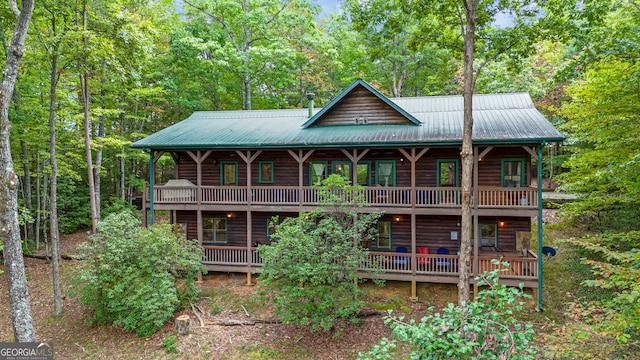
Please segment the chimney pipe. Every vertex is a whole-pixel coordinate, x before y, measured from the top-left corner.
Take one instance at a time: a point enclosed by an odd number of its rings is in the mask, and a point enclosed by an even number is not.
[[[311,92],[307,92],[306,96],[308,100],[308,116],[310,119],[313,115],[313,107],[315,94]]]

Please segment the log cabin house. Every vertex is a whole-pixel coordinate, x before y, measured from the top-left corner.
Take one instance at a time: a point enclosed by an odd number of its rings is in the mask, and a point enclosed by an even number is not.
[[[262,265],[255,244],[271,242],[269,220],[272,216],[298,216],[299,212],[311,210],[318,204],[314,186],[330,173],[338,173],[365,187],[367,210],[384,213],[378,224],[379,235],[373,242],[359,245],[370,248],[370,260],[383,265],[385,279],[412,281],[412,297],[416,296],[416,282],[457,283],[461,216],[461,149],[463,122],[463,97],[459,96],[388,98],[362,80],[357,80],[322,109],[314,108],[311,94],[308,109],[229,111],[198,111],[186,119],[134,143],[133,147],[148,151],[150,159],[150,185],[144,203],[145,223],[153,223],[155,210],[169,210],[173,221],[191,238],[197,239],[205,251],[203,261],[210,271],[246,272],[251,283],[251,273],[259,273]],[[472,273],[493,269],[491,259],[501,259],[511,265],[501,276],[503,282],[541,289],[541,260],[530,248],[532,218],[541,215],[541,149],[546,143],[562,141],[563,137],[534,106],[527,93],[474,95],[474,166],[472,196],[473,238]],[[154,183],[154,163],[164,154],[170,154],[175,163],[175,179],[163,184]],[[362,277],[372,276],[364,266]],[[530,186],[536,176],[538,187]]]

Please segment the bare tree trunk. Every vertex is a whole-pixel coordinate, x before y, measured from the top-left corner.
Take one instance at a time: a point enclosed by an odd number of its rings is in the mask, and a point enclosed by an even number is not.
[[[52,247],[52,269],[53,281],[54,303],[54,316],[59,318],[62,314],[62,301],[59,274],[60,243],[58,225],[57,200],[57,169],[56,146],[55,112],[57,80],[57,47],[54,47],[52,52],[50,82],[50,97],[49,120],[50,145],[49,147],[51,166],[50,208],[50,235]],[[54,34],[55,32],[55,23],[53,23]]]
[[[15,0],[10,0],[11,9],[17,17],[17,21],[9,49],[6,53],[6,63],[2,77],[2,83],[0,87],[0,237],[2,238],[6,277],[8,284],[10,306],[15,340],[19,342],[31,342],[36,340],[30,306],[28,286],[26,278],[17,214],[18,208],[17,198],[18,178],[14,170],[14,165],[11,154],[10,137],[11,124],[8,117],[8,112],[17,79],[19,65],[24,49],[24,44],[34,5],[34,0],[22,0],[22,9],[18,10]]]
[[[24,205],[31,215],[34,213],[32,207],[32,189],[30,169],[28,151],[26,144],[24,140],[20,141],[22,151],[23,165],[24,176],[23,178],[24,184],[23,182]],[[25,222],[26,232],[25,237],[33,242],[35,240],[34,233],[34,226],[33,222]]]
[[[41,198],[41,177],[43,172],[42,169],[39,151],[37,151],[36,154],[37,169],[36,182],[36,206],[37,210],[36,219],[36,224],[35,228],[36,232],[36,249],[40,250],[40,232],[41,220],[43,212],[43,208]]]
[[[470,285],[469,280],[469,274],[471,267],[471,230],[472,226],[471,207],[471,194],[473,167],[473,155],[472,136],[473,126],[472,103],[475,81],[475,77],[473,69],[476,15],[479,0],[462,0],[466,22],[463,33],[464,39],[464,120],[462,148],[461,154],[462,164],[462,203],[461,226],[461,237],[458,294],[459,303],[460,307],[466,307],[469,300]]]
[[[101,172],[103,157],[103,146],[98,145],[96,151],[96,157],[94,171],[95,195],[95,199],[96,215],[98,222],[101,217],[100,213],[101,205]],[[100,116],[100,120],[98,126],[97,138],[104,137],[104,116]]]
[[[90,195],[90,205],[92,217],[92,232],[97,233],[98,213],[95,196],[96,196],[96,190],[94,181],[93,166],[91,143],[91,123],[89,113],[89,77],[88,72],[85,71],[80,77],[80,83],[83,112],[84,137],[85,145],[85,153],[87,164],[88,183]],[[86,31],[87,13],[87,6],[86,0],[83,2],[82,17],[82,29]],[[86,48],[86,38],[83,37],[83,42]],[[85,58],[85,66],[87,65]]]

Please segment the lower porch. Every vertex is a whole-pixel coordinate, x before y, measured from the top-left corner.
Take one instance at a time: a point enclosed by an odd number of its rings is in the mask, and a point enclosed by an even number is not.
[[[368,259],[361,267],[359,273],[360,277],[366,279],[380,278],[390,280],[432,283],[440,283],[457,284],[459,279],[459,255],[444,254],[388,252],[384,251],[370,251]],[[529,250],[515,252],[505,252],[497,250],[486,250],[480,252],[477,257],[472,257],[472,264],[470,273],[473,284],[475,275],[488,271],[499,269],[500,282],[509,285],[516,286],[521,284],[529,288],[538,288],[538,256]],[[255,247],[250,248],[238,246],[223,246],[203,245],[204,253],[202,261],[209,271],[247,273],[248,275],[262,272],[263,261]],[[494,259],[499,260],[502,264],[497,265],[492,263]]]

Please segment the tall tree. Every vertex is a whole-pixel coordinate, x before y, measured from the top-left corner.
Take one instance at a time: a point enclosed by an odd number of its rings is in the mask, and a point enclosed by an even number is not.
[[[4,258],[8,284],[12,321],[15,340],[19,342],[28,342],[36,340],[29,300],[29,294],[25,271],[20,234],[17,216],[18,207],[17,198],[18,178],[14,171],[14,167],[10,145],[10,134],[11,124],[8,117],[8,112],[17,79],[19,63],[24,51],[24,44],[30,20],[33,12],[34,0],[23,0],[19,10],[15,0],[9,0],[10,6],[17,20],[11,41],[6,52],[6,60],[0,90],[0,234],[2,238]]]
[[[260,0],[256,1],[240,0],[219,0],[213,1],[185,0],[184,3],[197,10],[198,17],[204,15],[207,22],[216,27],[223,37],[210,44],[213,49],[209,53],[219,61],[226,63],[229,70],[238,74],[242,87],[242,108],[248,110],[252,109],[252,94],[253,84],[268,88],[272,84],[266,84],[257,79],[267,73],[278,81],[289,79],[295,53],[285,42],[293,33],[294,29],[305,26],[312,18],[314,11],[305,12],[301,10],[310,6],[306,0]],[[276,74],[283,75],[279,78]],[[291,83],[296,80],[291,78]]]
[[[461,179],[462,197],[461,236],[458,292],[459,306],[466,307],[469,300],[469,272],[471,268],[471,255],[472,251],[471,238],[472,218],[471,214],[472,200],[471,191],[474,162],[472,137],[473,127],[473,95],[476,77],[474,71],[475,37],[478,5],[481,0],[462,0],[465,23],[461,23],[464,42],[463,54],[464,58],[464,113],[463,136],[461,156],[462,162],[462,175]]]

